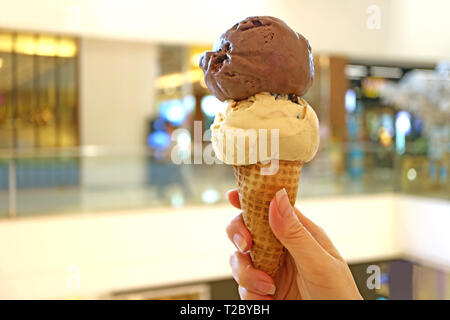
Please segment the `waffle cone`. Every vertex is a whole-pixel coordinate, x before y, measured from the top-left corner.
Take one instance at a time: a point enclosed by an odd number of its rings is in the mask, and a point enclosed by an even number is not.
[[[265,167],[260,163],[250,165],[238,166],[234,166],[234,171],[237,182],[244,222],[251,234],[253,243],[250,253],[254,267],[274,276],[283,264],[286,250],[272,232],[269,224],[268,217],[269,206],[271,201],[279,189],[285,188],[292,206],[295,204],[302,165],[302,162],[279,160],[279,168],[276,174],[270,175],[261,175],[261,168]]]

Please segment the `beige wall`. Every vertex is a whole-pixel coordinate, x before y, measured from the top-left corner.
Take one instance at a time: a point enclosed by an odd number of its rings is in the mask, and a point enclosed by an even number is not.
[[[142,154],[147,132],[147,119],[156,112],[155,101],[154,83],[157,72],[157,50],[155,45],[144,43],[137,43],[115,40],[82,39],[80,45],[80,119],[81,145],[100,147],[100,149],[87,149],[93,151],[93,157],[84,157],[81,166],[81,182],[83,186],[96,188],[121,185],[125,190],[137,188],[145,183],[146,175],[146,159]],[[90,204],[89,191],[82,194],[84,203]],[[120,163],[120,170],[117,170],[117,163]],[[124,157],[124,152],[129,154]]]
[[[88,145],[111,146],[125,148],[142,146],[144,142],[147,128],[147,119],[154,111],[154,84],[156,73],[156,48],[152,44],[90,39],[82,39],[80,46],[80,93],[81,145]]]
[[[227,0],[226,5],[219,1],[191,0],[142,1],[136,0],[120,1],[84,0],[0,0],[0,28],[7,28],[59,32],[79,35],[83,37],[100,37],[107,38],[190,43],[212,43],[226,28],[231,27],[233,23],[247,16],[265,14],[280,17],[310,40],[315,52],[336,53],[360,57],[379,57],[400,59],[433,61],[444,58],[450,59],[450,45],[449,39],[450,21],[447,16],[450,9],[450,0],[313,0]],[[367,10],[370,5],[376,5],[380,10],[381,20],[380,29],[369,29],[366,24],[369,17]]]
[[[211,42],[226,28],[230,27],[234,22],[251,15],[260,15],[264,13],[264,0],[230,0],[224,1],[196,0],[102,0],[0,0],[0,27],[10,27],[19,29],[42,30],[67,33],[85,36],[126,39],[179,42]]]
[[[279,17],[283,19],[295,29],[306,36],[310,40],[313,51],[347,55],[362,58],[387,59],[395,59],[401,61],[429,61],[433,62],[440,59],[450,59],[450,20],[447,15],[450,10],[450,1],[446,0],[341,0],[337,1],[329,0],[268,0],[266,4],[266,12]],[[373,20],[369,19],[374,16],[374,11],[370,11],[370,6],[376,6],[379,13],[379,24],[376,28]]]

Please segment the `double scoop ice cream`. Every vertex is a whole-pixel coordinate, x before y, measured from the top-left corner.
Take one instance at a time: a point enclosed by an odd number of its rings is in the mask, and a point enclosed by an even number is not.
[[[226,110],[217,114],[211,128],[213,148],[217,157],[225,163],[234,166],[244,221],[252,236],[253,243],[250,253],[254,267],[266,272],[274,277],[285,262],[285,249],[271,231],[268,221],[268,213],[269,205],[276,192],[284,187],[293,206],[295,202],[302,165],[313,158],[319,146],[319,122],[313,109],[302,97],[311,86],[314,76],[314,65],[309,42],[301,35],[293,30],[281,20],[273,17],[263,16],[261,17],[250,17],[236,24],[224,33],[218,40],[211,51],[204,52],[200,60],[200,66],[204,72],[205,83],[213,94],[226,105]],[[269,174],[264,169],[275,160],[277,168]]]
[[[206,52],[201,56],[200,65],[204,72],[205,83],[213,94],[227,105],[225,113],[219,113],[211,127],[213,147],[218,158],[227,164],[243,165],[268,160],[270,153],[266,158],[263,152],[259,152],[254,144],[246,148],[244,159],[237,157],[238,151],[230,152],[230,146],[223,141],[227,133],[237,135],[248,135],[248,132],[239,132],[235,129],[256,129],[259,135],[259,129],[279,129],[279,152],[276,158],[283,160],[308,162],[314,157],[319,145],[318,119],[313,109],[301,98],[311,86],[314,76],[314,65],[310,46],[307,40],[279,19],[272,17],[250,17],[236,24],[222,35],[213,47],[213,51]],[[266,145],[271,146],[269,139]]]

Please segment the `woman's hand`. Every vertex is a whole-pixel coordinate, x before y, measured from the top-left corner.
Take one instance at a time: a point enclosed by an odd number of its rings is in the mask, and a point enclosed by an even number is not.
[[[271,201],[269,209],[269,223],[274,234],[287,249],[286,261],[274,279],[264,272],[253,267],[249,253],[252,243],[251,235],[244,224],[241,213],[231,221],[226,230],[229,238],[236,246],[238,250],[231,255],[230,260],[233,276],[239,285],[239,293],[242,299],[336,299],[362,299],[347,265],[324,231],[301,213],[298,209],[291,206],[285,190],[281,189]],[[227,195],[228,199],[232,205],[240,209],[239,196],[237,190],[231,190]]]

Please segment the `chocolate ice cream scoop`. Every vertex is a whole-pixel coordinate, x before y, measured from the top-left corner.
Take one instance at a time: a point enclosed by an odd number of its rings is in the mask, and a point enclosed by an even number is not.
[[[219,100],[224,101],[228,99],[240,100],[261,92],[268,92],[276,94],[294,94],[302,97],[311,86],[314,75],[314,68],[311,48],[307,40],[301,35],[293,30],[281,20],[270,16],[261,16],[259,17],[250,17],[236,24],[222,35],[213,47],[213,51],[208,51],[203,54],[200,60],[200,66],[203,70],[206,84],[210,90]]]

